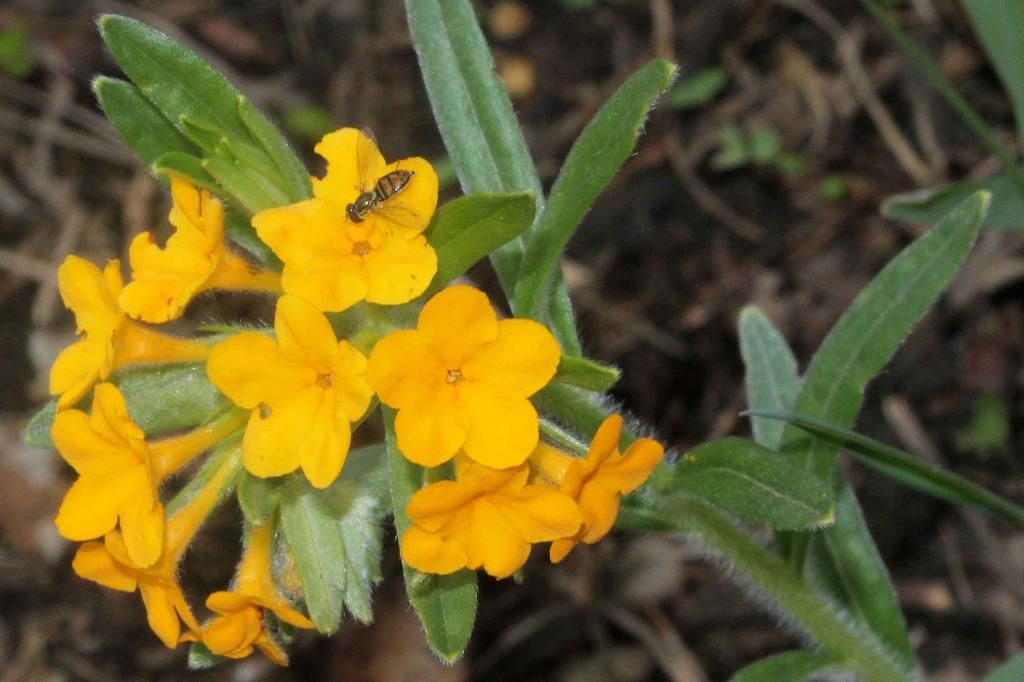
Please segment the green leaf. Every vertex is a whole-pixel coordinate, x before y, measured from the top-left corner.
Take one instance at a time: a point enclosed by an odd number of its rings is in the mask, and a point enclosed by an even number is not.
[[[225,228],[229,238],[249,254],[254,257],[265,267],[278,272],[282,269],[283,264],[273,251],[259,238],[251,223],[250,217],[243,212],[228,204],[225,209]]]
[[[46,403],[29,421],[22,432],[22,439],[29,446],[42,449],[53,449],[54,445],[51,436],[51,429],[57,410],[57,404],[55,398]]]
[[[741,352],[745,368],[745,379],[747,402],[751,412],[770,410],[788,410],[792,405],[800,389],[800,382],[795,358],[784,338],[767,317],[756,306],[748,306],[741,311],[739,319],[739,336]],[[754,416],[751,421],[755,441],[768,448],[776,449],[781,441],[784,425],[778,421]]]
[[[249,212],[253,213],[290,203],[281,189],[236,159],[217,157],[204,159],[203,167],[215,180]]]
[[[424,296],[429,296],[441,289],[478,262],[503,245],[519,237],[534,222],[535,202],[531,193],[493,194],[480,193],[456,199],[445,204],[438,210],[426,237],[438,254],[438,271]]]
[[[192,642],[189,648],[187,665],[189,670],[200,670],[209,669],[231,659],[212,653],[206,646],[200,642]]]
[[[745,521],[765,524],[775,529],[789,530],[823,526],[832,522],[834,500],[830,487],[812,474],[773,451],[745,439],[732,437],[706,443],[686,453],[672,469],[672,477],[655,483],[655,489],[663,495],[680,489],[699,497]]]
[[[237,104],[238,92],[224,77],[198,56],[166,35],[136,20],[116,15],[102,15],[98,21],[101,36],[114,58],[147,99],[163,112],[167,119],[176,122],[184,116],[230,135],[244,139],[248,138],[248,133],[238,116]]]
[[[405,0],[409,28],[435,118],[466,195],[482,192],[532,192],[539,211],[543,204],[542,189],[508,95],[496,73],[494,61],[479,25],[472,4],[467,0]],[[512,292],[521,256],[521,242],[517,239],[493,255],[492,260],[506,292]]]
[[[891,196],[882,203],[882,212],[887,218],[913,222],[934,223],[940,220],[963,201],[979,191],[989,191],[992,196],[991,205],[984,221],[986,227],[998,229],[1024,229],[1024,193],[1010,176],[1001,175],[989,179],[947,184]]]
[[[792,410],[805,416],[822,418],[840,426],[849,426],[860,409],[866,384],[881,371],[915,324],[932,305],[956,273],[974,244],[988,205],[989,195],[979,192],[960,205],[932,230],[916,240],[889,263],[857,297],[830,332],[816,353],[805,375],[803,386]],[[834,466],[835,449],[813,439],[793,426],[786,426],[782,448],[814,471],[824,480],[829,480]]]
[[[125,397],[129,415],[147,435],[151,435],[193,427],[205,422],[231,405],[230,401],[208,380],[204,364],[182,364],[165,366],[133,368],[117,373],[113,380]]]
[[[283,477],[265,478],[255,476],[247,472],[243,472],[236,491],[240,507],[246,519],[254,526],[262,526],[269,522],[273,517],[279,505],[283,490]]]
[[[311,179],[308,171],[277,129],[249,100],[240,95],[237,98],[238,115],[245,127],[274,164],[277,170],[277,176],[283,179],[288,198],[292,203],[312,197]]]
[[[124,140],[147,166],[152,166],[163,156],[169,153],[192,156],[198,151],[197,147],[184,136],[141,92],[137,87],[125,81],[104,77],[97,77],[93,82],[93,89],[105,115]]]
[[[299,571],[310,615],[320,632],[331,633],[338,628],[344,607],[360,622],[372,621],[371,589],[379,581],[382,544],[382,520],[389,507],[382,498],[386,488],[382,480],[385,474],[383,449],[378,445],[351,451],[342,474],[327,490],[314,489],[301,474],[293,474],[286,480],[281,501],[281,520],[285,536]]]
[[[543,191],[507,92],[496,72],[493,59],[470,0],[406,0],[408,24],[435,119],[465,194],[532,192],[538,213],[544,206]],[[557,294],[551,300],[553,331],[567,353],[580,354],[580,346],[567,294],[559,272],[556,277]],[[512,302],[524,245],[517,237],[493,253],[490,258],[507,298]]]
[[[548,319],[549,301],[559,280],[561,254],[572,235],[595,200],[633,151],[645,119],[658,98],[671,84],[678,68],[664,60],[653,60],[635,73],[616,91],[577,138],[552,188],[548,203],[538,218],[537,225],[528,238],[515,291],[515,314],[544,322]]]
[[[282,528],[300,575],[306,604],[311,618],[321,633],[329,634],[335,632],[339,626],[343,612],[345,580],[345,549],[334,512],[324,496],[318,493],[300,473],[289,477],[285,484],[280,506]]]
[[[424,628],[428,643],[436,655],[449,663],[459,659],[466,649],[474,627],[477,605],[477,590],[476,573],[465,569],[449,575],[441,576],[422,573],[402,562],[407,594]],[[394,432],[394,411],[382,406],[387,441],[389,474],[395,525],[399,541],[410,524],[405,512],[410,497],[424,485],[424,468],[407,461],[398,449]]]
[[[1024,54],[1024,5],[1016,0],[963,0],[962,5],[968,16],[1013,105],[1018,131],[1018,137],[1024,139]]]
[[[843,669],[833,658],[822,654],[806,651],[790,651],[767,657],[745,667],[730,678],[730,682],[803,682],[812,676]]]
[[[900,450],[826,421],[790,412],[762,412],[760,416],[782,420],[795,425],[836,448],[841,448],[867,466],[920,492],[958,504],[976,507],[1005,521],[1024,527],[1024,508],[956,474],[930,465]]]
[[[1024,652],[1020,652],[1002,664],[999,668],[989,675],[984,678],[983,682],[1018,682],[1024,678]]]
[[[201,158],[192,154],[180,152],[168,152],[160,155],[152,165],[153,170],[163,176],[173,174],[181,176],[198,186],[215,193],[219,193],[220,189],[216,182],[203,167]]]
[[[602,364],[595,361],[580,357],[563,355],[560,361],[554,381],[595,392],[604,393],[611,389],[619,380],[621,372],[618,368]]]
[[[719,68],[711,68],[702,71],[678,83],[669,93],[666,97],[667,104],[670,108],[680,110],[700,107],[709,103],[718,95],[728,82],[728,77],[725,71]]]

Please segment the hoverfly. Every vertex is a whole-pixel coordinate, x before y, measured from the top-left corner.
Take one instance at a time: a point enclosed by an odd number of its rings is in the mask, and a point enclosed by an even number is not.
[[[357,140],[356,148],[357,178],[359,195],[345,207],[348,218],[354,223],[361,223],[370,212],[374,212],[387,221],[401,227],[414,227],[418,217],[416,212],[407,207],[393,204],[390,200],[407,188],[415,174],[412,170],[395,169],[375,179],[371,173],[372,161],[381,158],[373,136],[369,130],[364,129]]]

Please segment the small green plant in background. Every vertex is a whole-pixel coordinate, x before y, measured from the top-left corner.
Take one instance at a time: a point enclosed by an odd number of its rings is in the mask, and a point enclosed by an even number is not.
[[[326,177],[312,179],[270,121],[209,65],[162,33],[125,17],[102,17],[100,33],[129,80],[98,78],[94,89],[106,115],[140,158],[172,191],[175,268],[164,268],[144,234],[129,249],[134,279],[125,285],[116,260],[101,269],[73,256],[61,269],[61,287],[82,334],[51,373],[53,400],[27,425],[26,442],[59,450],[80,475],[57,522],[62,534],[81,543],[74,571],[112,589],[142,592],[154,631],[169,648],[188,642],[191,667],[207,667],[260,650],[281,665],[295,628],[335,633],[344,617],[372,621],[371,591],[378,581],[387,518],[399,536],[406,592],[432,650],[446,662],[463,656],[474,630],[479,569],[498,579],[518,574],[534,544],[551,543],[547,554],[556,564],[579,543],[594,543],[614,528],[687,534],[702,543],[810,644],[756,663],[735,675],[742,682],[852,674],[867,682],[905,682],[921,677],[894,588],[838,460],[848,455],[914,489],[1024,527],[1024,509],[978,485],[852,431],[867,386],[957,274],[987,217],[992,194],[972,191],[887,265],[855,299],[802,371],[784,338],[758,308],[746,308],[738,322],[753,437],[716,439],[664,460],[661,446],[615,414],[608,394],[620,371],[585,355],[560,267],[563,251],[596,199],[634,150],[648,114],[666,91],[677,108],[710,101],[725,83],[716,71],[672,92],[676,66],[656,59],[630,75],[583,130],[546,194],[469,0],[406,0],[409,28],[433,112],[463,195],[435,209],[440,172],[415,156],[387,165],[370,139],[352,127],[328,133],[326,112],[294,110],[285,123],[329,161]],[[207,516],[228,499],[245,515],[243,558],[231,586],[208,596],[205,615],[195,616],[179,582],[178,563]],[[204,326],[195,340],[166,336],[136,320],[159,324],[180,315],[193,294],[237,287],[278,297],[275,327]],[[726,127],[719,165],[786,164],[777,134]],[[513,317],[499,321],[485,295],[452,281],[489,258]],[[177,495],[164,501],[158,485],[194,460],[202,463]],[[354,450],[348,439],[368,422],[384,437]],[[1007,679],[1021,664],[1015,659],[988,681]],[[85,501],[103,499],[103,518]]]

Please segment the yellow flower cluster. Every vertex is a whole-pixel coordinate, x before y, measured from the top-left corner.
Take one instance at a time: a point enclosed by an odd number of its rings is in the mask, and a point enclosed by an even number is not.
[[[406,305],[422,295],[437,272],[437,255],[424,235],[436,208],[439,182],[430,164],[416,157],[387,164],[372,140],[355,129],[343,129],[327,135],[315,149],[327,162],[326,176],[313,181],[314,198],[255,214],[252,227],[284,264],[280,275],[253,265],[227,247],[223,204],[181,177],[171,177],[173,235],[161,247],[149,232],[135,237],[128,251],[132,278],[126,286],[116,259],[102,269],[71,255],[59,270],[60,293],[76,320],[79,339],[60,354],[50,372],[50,389],[59,408],[51,431],[56,448],[78,474],[55,519],[62,536],[82,543],[72,565],[78,575],[114,589],[141,592],[152,629],[168,647],[193,640],[221,657],[242,658],[259,649],[277,664],[288,660],[264,614],[301,629],[315,626],[280,593],[271,570],[276,519],[246,527],[244,552],[231,589],[210,594],[205,604],[213,615],[201,624],[193,613],[177,580],[180,559],[204,520],[235,483],[241,470],[262,479],[300,473],[318,490],[330,486],[343,470],[354,430],[378,401],[396,410],[394,426],[399,450],[409,461],[427,468],[453,462],[454,479],[433,482],[415,493],[403,513],[411,523],[400,541],[404,562],[421,571],[439,574],[479,568],[500,579],[522,568],[534,543],[551,542],[550,560],[560,562],[578,542],[595,543],[612,529],[621,495],[639,487],[663,455],[660,444],[641,438],[619,454],[622,419],[613,415],[599,429],[585,459],[541,442],[538,413],[529,399],[554,378],[562,351],[547,328],[532,320],[499,319],[485,294],[469,286],[448,286],[423,304],[414,329],[367,327],[356,344],[338,338],[329,316],[363,301],[381,305]],[[234,406],[190,432],[152,441],[132,419],[124,396],[110,379],[129,364],[204,363],[209,380]],[[212,341],[176,338],[145,325],[178,319],[194,296],[209,290],[248,290],[278,295],[273,332],[245,331]],[[185,501],[168,514],[160,498],[161,484],[219,443],[230,452]],[[242,431],[238,445],[227,439]],[[91,390],[91,409],[82,404]]]

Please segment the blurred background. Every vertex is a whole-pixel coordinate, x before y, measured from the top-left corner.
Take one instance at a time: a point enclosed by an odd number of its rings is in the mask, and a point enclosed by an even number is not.
[[[138,596],[112,592],[76,578],[69,567],[73,547],[58,537],[51,520],[73,473],[54,453],[28,449],[18,438],[25,421],[45,400],[48,365],[74,332],[56,291],[55,266],[71,251],[97,262],[121,255],[137,231],[166,228],[169,197],[104,122],[89,87],[94,74],[119,75],[96,35],[93,19],[102,11],[128,14],[165,31],[203,55],[280,123],[315,173],[323,171],[310,149],[323,133],[343,125],[372,128],[387,158],[420,155],[438,162],[448,199],[459,194],[422,87],[399,0],[4,0],[0,7],[0,484],[0,680],[75,680],[722,680],[749,661],[796,646],[799,640],[708,561],[699,548],[676,537],[616,535],[554,569],[541,559],[528,565],[524,584],[483,580],[477,633],[464,661],[446,668],[430,656],[404,595],[394,541],[390,537],[372,627],[349,622],[331,639],[300,635],[288,670],[278,670],[259,656],[210,671],[187,673],[185,647],[170,652],[149,632]],[[749,302],[761,306],[791,341],[803,366],[844,308],[880,267],[926,227],[890,222],[879,216],[879,202],[892,193],[996,170],[999,166],[912,67],[857,0],[491,0],[475,3],[544,182],[552,181],[575,136],[626,75],[656,55],[681,64],[681,83],[656,109],[634,156],[597,203],[571,244],[565,270],[589,355],[625,370],[614,396],[676,450],[731,433],[747,433],[736,329],[737,312]],[[857,427],[1019,501],[1024,499],[1024,464],[1021,460],[1024,236],[986,231],[965,269],[874,385]],[[855,488],[895,580],[919,657],[933,680],[975,680],[1021,646],[1024,629],[1024,533],[922,496],[849,464]],[[1014,130],[1011,107],[955,0],[895,2],[898,19],[1009,144]],[[203,533],[183,567],[194,602],[229,579],[237,554],[239,513],[228,509]],[[260,300],[204,298],[191,307],[188,321],[271,315]],[[496,295],[494,275],[478,266],[473,279]]]

